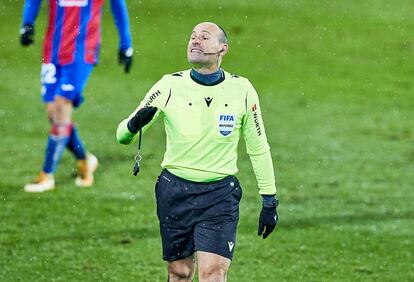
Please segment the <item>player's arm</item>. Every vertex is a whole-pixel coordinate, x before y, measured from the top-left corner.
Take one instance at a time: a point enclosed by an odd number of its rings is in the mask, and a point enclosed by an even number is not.
[[[114,19],[119,35],[120,39],[118,55],[119,64],[122,64],[126,67],[124,68],[125,72],[129,72],[132,62],[133,52],[131,35],[129,21],[128,12],[125,0],[111,0],[111,9]]]
[[[264,125],[261,113],[258,96],[252,85],[249,83],[246,99],[246,112],[243,121],[243,134],[247,149],[258,184],[259,192],[262,196],[263,204],[259,220],[258,234],[263,236],[264,239],[273,231],[278,221],[278,217],[276,209],[278,205],[278,200],[276,196],[276,189],[273,162],[271,157],[270,148],[267,141]]]
[[[166,103],[169,98],[168,83],[164,76],[164,78],[157,82],[147,93],[136,109],[125,119],[118,125],[116,136],[119,143],[127,145],[134,141],[139,130],[146,131],[163,113]]]
[[[33,43],[34,43],[34,24],[40,8],[42,0],[25,0],[25,2],[23,10],[23,16],[22,25],[20,31],[20,41],[23,46],[27,46]]]

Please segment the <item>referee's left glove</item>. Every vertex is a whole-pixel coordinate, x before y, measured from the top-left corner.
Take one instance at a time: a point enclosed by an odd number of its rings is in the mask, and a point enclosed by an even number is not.
[[[26,24],[22,26],[20,30],[20,41],[21,45],[26,46],[28,46],[34,43],[34,26],[31,24]]]
[[[118,56],[118,63],[124,65],[124,70],[127,74],[129,72],[132,64],[133,53],[133,49],[134,48],[130,47],[126,49],[119,49]]]
[[[272,233],[276,226],[278,222],[278,218],[277,207],[279,203],[279,201],[277,197],[273,195],[262,195],[263,201],[263,205],[262,209],[260,213],[258,231],[258,236],[262,235],[264,240],[265,239]]]

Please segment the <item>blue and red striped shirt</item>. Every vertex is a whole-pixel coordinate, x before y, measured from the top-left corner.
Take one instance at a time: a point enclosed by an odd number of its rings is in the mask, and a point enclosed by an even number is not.
[[[49,17],[48,24],[43,44],[43,63],[51,63],[63,65],[70,64],[76,62],[81,62],[93,64],[97,63],[101,38],[101,25],[102,9],[104,0],[49,0]],[[128,14],[125,0],[111,0],[111,9],[120,37],[119,49],[126,49],[131,47],[132,43],[129,25]],[[25,4],[23,14],[23,25],[34,24],[42,0],[25,0]]]

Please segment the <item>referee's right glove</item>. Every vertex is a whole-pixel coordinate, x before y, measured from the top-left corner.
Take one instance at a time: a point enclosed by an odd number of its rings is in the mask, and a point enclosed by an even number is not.
[[[22,26],[20,30],[20,41],[21,45],[26,46],[28,46],[34,43],[34,26],[31,24],[26,24]]]
[[[272,195],[262,195],[263,201],[263,205],[262,209],[260,213],[258,231],[258,236],[263,235],[263,239],[265,239],[272,233],[276,226],[278,222],[277,205],[278,207],[279,202],[278,198],[276,196]]]
[[[148,106],[148,107],[141,108],[135,115],[135,116],[130,119],[127,124],[128,129],[131,133],[135,134],[147,124],[151,121],[155,114],[158,109],[157,107]]]

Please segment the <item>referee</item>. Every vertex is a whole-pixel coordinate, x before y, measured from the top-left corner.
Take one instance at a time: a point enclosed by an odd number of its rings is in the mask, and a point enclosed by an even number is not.
[[[221,61],[228,51],[227,35],[221,27],[211,22],[204,22],[195,26],[191,34],[187,50],[187,57],[192,69],[165,75],[152,87],[135,111],[118,125],[117,138],[121,144],[129,144],[136,139],[140,130],[145,131],[156,119],[163,118],[167,139],[164,159],[161,165],[163,169],[156,183],[157,214],[159,218],[164,260],[168,262],[168,273],[169,281],[193,281],[197,260],[199,281],[226,281],[227,274],[236,245],[236,230],[239,218],[239,205],[242,195],[242,189],[238,180],[234,175],[238,172],[237,165],[237,148],[240,136],[244,138],[256,177],[263,204],[259,219],[258,234],[266,238],[274,229],[278,220],[276,208],[278,204],[273,166],[260,109],[258,95],[249,80],[227,72],[220,68]]]

